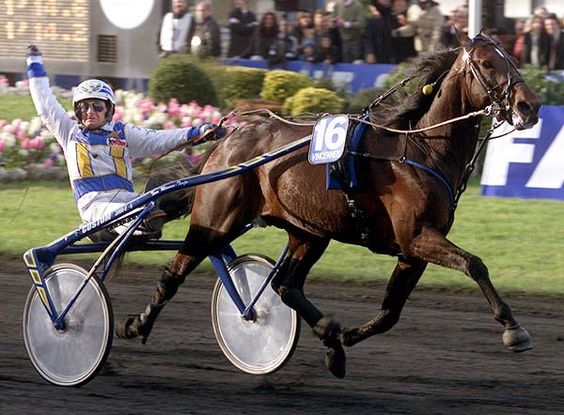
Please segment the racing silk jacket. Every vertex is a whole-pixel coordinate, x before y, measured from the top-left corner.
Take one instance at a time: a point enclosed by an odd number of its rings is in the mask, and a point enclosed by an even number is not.
[[[62,147],[67,163],[67,167],[77,206],[83,221],[87,222],[95,220],[129,202],[138,196],[134,191],[132,180],[132,168],[130,157],[141,157],[159,155],[188,142],[188,138],[196,128],[161,130],[138,128],[126,123],[118,122],[108,122],[99,130],[87,130],[71,118],[53,95],[46,76],[31,77],[29,84],[31,95],[37,111],[45,124]]]

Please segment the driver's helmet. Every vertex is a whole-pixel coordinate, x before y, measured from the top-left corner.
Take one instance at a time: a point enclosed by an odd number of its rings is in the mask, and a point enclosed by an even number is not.
[[[114,93],[111,87],[106,82],[96,79],[90,79],[80,83],[74,90],[72,100],[73,109],[78,120],[81,121],[81,115],[76,105],[81,101],[88,99],[98,99],[106,101],[109,110],[106,121],[110,121],[112,119],[115,109],[116,101]]]

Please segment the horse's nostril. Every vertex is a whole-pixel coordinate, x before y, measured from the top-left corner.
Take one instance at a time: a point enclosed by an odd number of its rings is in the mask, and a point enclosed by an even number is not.
[[[517,103],[517,107],[520,113],[524,115],[530,114],[529,113],[533,110],[530,104],[524,101],[520,101]]]

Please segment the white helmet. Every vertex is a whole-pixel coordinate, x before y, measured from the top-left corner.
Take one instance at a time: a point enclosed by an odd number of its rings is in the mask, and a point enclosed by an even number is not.
[[[81,121],[81,115],[79,111],[77,111],[77,103],[86,99],[99,99],[108,102],[108,106],[109,108],[107,120],[109,121],[113,116],[116,103],[115,95],[112,89],[106,82],[96,79],[90,79],[80,83],[74,90],[72,100],[72,104],[76,115],[79,121]]]
[[[100,80],[94,79],[90,79],[80,83],[75,89],[73,93],[73,106],[78,102],[87,99],[98,99],[110,101],[111,104],[116,105],[115,95],[111,87],[105,82]]]

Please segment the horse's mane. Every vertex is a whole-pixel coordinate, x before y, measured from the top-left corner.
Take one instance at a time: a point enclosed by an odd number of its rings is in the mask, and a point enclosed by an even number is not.
[[[415,90],[410,94],[401,93],[396,93],[393,100],[383,106],[378,118],[390,127],[402,129],[407,129],[416,124],[420,119],[429,109],[435,94],[425,95],[422,92],[422,86],[438,81],[433,90],[437,91],[444,78],[442,75],[452,67],[457,56],[457,51],[449,49],[444,49],[435,53],[421,56],[414,59],[406,70],[407,74],[415,74],[417,79],[419,79],[419,84]]]

